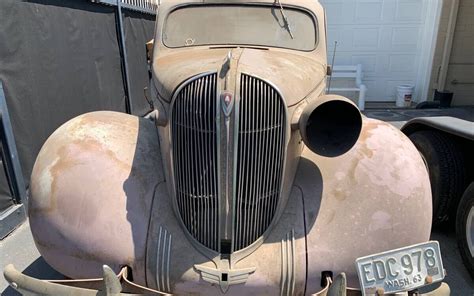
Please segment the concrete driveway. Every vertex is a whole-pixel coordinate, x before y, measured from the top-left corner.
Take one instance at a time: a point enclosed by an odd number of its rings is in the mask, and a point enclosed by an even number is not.
[[[33,276],[40,279],[60,279],[64,277],[52,269],[43,259],[37,250],[33,240],[28,222],[26,222],[21,225],[12,233],[0,242],[0,267],[2,270],[2,274],[0,278],[0,291],[2,296],[20,295],[14,289],[9,286],[3,276],[3,268],[8,264],[14,264],[17,270],[23,271],[27,275]]]
[[[474,107],[468,107],[460,107],[441,109],[369,109],[363,112],[367,117],[373,118],[385,121],[390,123],[399,128],[406,122],[411,119],[417,117],[449,116],[450,116],[470,121],[474,121]]]

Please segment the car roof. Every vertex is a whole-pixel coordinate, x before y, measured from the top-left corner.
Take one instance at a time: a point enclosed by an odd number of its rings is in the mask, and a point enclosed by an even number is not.
[[[286,5],[304,7],[312,10],[311,7],[315,7],[312,5],[320,5],[318,0],[167,0],[161,0],[160,6],[164,6],[171,7],[186,4],[206,3],[213,4],[240,4],[238,3],[245,4],[270,4],[279,5],[278,1],[283,5]]]
[[[318,4],[320,0],[161,0],[159,4],[175,4],[200,3],[219,3],[223,4],[232,3],[267,3],[278,4],[278,1],[283,5],[295,5],[304,6],[313,2]]]

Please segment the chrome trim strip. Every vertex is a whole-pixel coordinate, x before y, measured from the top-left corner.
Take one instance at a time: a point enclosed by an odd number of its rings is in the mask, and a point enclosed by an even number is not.
[[[281,269],[280,292],[281,296],[287,295],[289,296],[294,295],[295,287],[296,274],[295,267],[296,252],[295,245],[295,233],[293,228],[291,231],[287,233],[285,238],[281,240]]]
[[[217,72],[218,80],[216,83],[216,97],[217,103],[215,125],[216,123],[217,143],[216,147],[217,159],[217,180],[218,192],[217,196],[218,196],[217,200],[219,201],[218,205],[218,220],[217,218],[218,226],[217,236],[219,243],[222,239],[222,220],[225,219],[225,215],[222,214],[222,208],[223,206],[221,202],[223,200],[222,196],[226,194],[222,187],[221,168],[221,131],[221,103],[220,97],[222,80],[219,76],[219,72]],[[218,244],[217,250],[220,255],[220,251],[221,252],[220,248],[220,244]],[[215,264],[218,266],[218,263]]]
[[[158,290],[166,292],[170,292],[170,278],[169,274],[170,268],[171,243],[172,237],[170,232],[165,228],[160,225],[158,239],[158,243],[156,247],[156,255],[155,276],[156,286]]]
[[[469,249],[471,256],[473,256],[474,258],[474,239],[473,235],[474,227],[474,207],[471,207],[471,208],[468,215],[466,227],[466,238]]]
[[[155,264],[156,269],[155,273],[156,279],[155,277],[156,282],[156,286],[158,290],[161,290],[159,276],[161,274],[158,269],[159,269],[160,263],[159,265],[160,252],[161,242],[162,232],[162,228],[160,225],[160,230],[159,232],[157,248],[156,257],[156,266]]]
[[[285,239],[281,239],[281,271],[280,290],[280,294],[281,296],[285,295],[285,288],[288,276],[287,271],[287,260],[288,262],[287,256],[286,243]]]
[[[167,237],[167,231],[165,228],[164,233],[163,248],[162,252],[161,269],[161,286],[164,290],[165,282],[165,274],[164,270],[165,266],[164,261],[165,263],[166,250],[165,252],[166,247]]]
[[[296,255],[295,238],[295,232],[293,228],[291,231],[291,247],[292,265],[292,279],[290,289],[291,287],[291,294],[289,295],[293,295],[295,290],[296,272],[296,262],[295,264],[296,259]]]
[[[237,186],[241,185],[236,183],[237,175],[237,161],[239,152],[237,148],[238,138],[238,130],[240,123],[239,117],[240,111],[240,99],[241,79],[236,79],[234,98],[234,122],[233,145],[233,156],[232,181],[232,189],[231,193],[233,198],[233,204],[232,208],[234,212],[232,214],[233,217],[232,222],[232,233],[231,250],[235,250],[235,235],[239,228],[240,230],[241,225],[236,224],[237,219],[241,219],[241,217],[236,217],[235,213],[237,205],[236,199],[237,190]],[[232,267],[232,259],[230,263]],[[240,78],[240,75],[236,76]]]
[[[167,256],[166,271],[166,276],[167,290],[165,291],[171,292],[170,283],[170,258],[172,238],[171,233],[169,237]]]

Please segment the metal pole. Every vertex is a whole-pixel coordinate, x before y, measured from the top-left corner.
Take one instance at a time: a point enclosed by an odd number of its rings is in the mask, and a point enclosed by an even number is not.
[[[337,45],[337,41],[335,41],[334,45],[334,49],[332,58],[331,69],[331,75],[330,75],[328,84],[327,93],[330,93],[331,84],[333,72],[334,65],[336,53]]]
[[[132,110],[132,104],[130,96],[130,86],[128,66],[127,57],[127,52],[126,48],[124,30],[123,26],[122,5],[121,0],[116,0],[117,10],[117,16],[119,45],[121,56],[122,74],[124,82],[125,102],[125,107],[127,113],[131,114]]]

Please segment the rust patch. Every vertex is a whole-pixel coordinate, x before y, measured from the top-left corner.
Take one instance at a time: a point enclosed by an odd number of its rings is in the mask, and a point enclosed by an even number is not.
[[[356,180],[356,169],[359,163],[359,159],[356,157],[352,157],[350,163],[349,167],[347,171],[348,171],[348,175],[351,181],[355,182]]]
[[[347,191],[339,188],[338,189],[334,189],[332,192],[333,196],[338,200],[341,201],[345,200],[348,196]]]
[[[40,247],[47,250],[49,252],[53,252],[57,250],[64,255],[69,257],[78,259],[88,261],[96,262],[101,265],[105,263],[104,260],[108,260],[105,258],[110,258],[110,254],[101,251],[96,249],[94,253],[86,252],[77,249],[77,247],[71,245],[72,243],[68,241],[65,243],[64,238],[60,240],[55,240],[61,244],[59,246],[51,241],[44,241],[37,239],[35,241],[36,245]],[[132,264],[136,261],[131,256],[127,256],[129,257],[123,259],[123,262],[117,262],[120,264]],[[64,250],[68,250],[68,252],[64,254]],[[70,247],[65,247],[66,244]]]
[[[365,119],[363,121],[363,125],[361,133],[359,138],[359,142],[365,142],[368,138],[372,136],[374,132],[374,130],[381,126],[386,125],[386,123],[377,120]]]
[[[130,169],[130,165],[120,160],[113,151],[107,149],[103,147],[100,143],[96,141],[91,139],[85,140],[77,140],[70,144],[62,147],[58,150],[59,159],[50,169],[52,179],[51,186],[51,195],[55,197],[56,187],[56,182],[58,177],[65,171],[69,169],[74,166],[85,164],[86,162],[77,158],[77,156],[81,153],[92,151],[96,151],[103,154],[107,157],[113,160],[119,166],[124,169]]]
[[[390,173],[391,177],[398,181],[400,181],[402,179],[400,175],[400,171],[398,170],[394,170],[390,171]]]
[[[131,165],[118,158],[118,157],[115,152],[111,151],[113,150],[108,149],[98,141],[93,139],[86,139],[82,140],[77,140],[72,143],[81,150],[85,152],[92,151],[96,151],[104,154],[109,158],[115,162],[118,166],[126,170],[130,170],[131,166]]]
[[[368,158],[372,158],[374,154],[373,149],[370,149],[364,141],[363,144],[362,142],[359,148],[358,146],[358,151],[364,155]]]
[[[329,224],[334,220],[336,213],[334,210],[328,210],[327,216],[325,223],[327,225]]]
[[[38,156],[33,169],[31,183],[31,190],[33,197],[30,201],[30,216],[38,212],[50,212],[57,208],[57,200],[58,178],[73,167],[83,165],[94,160],[109,159],[119,168],[124,170],[131,171],[131,164],[119,158],[115,152],[107,148],[107,140],[109,128],[104,128],[104,134],[102,138],[100,136],[96,139],[87,133],[91,128],[103,126],[113,126],[114,128],[110,130],[111,139],[115,138],[114,133],[114,129],[124,133],[136,134],[137,124],[138,118],[116,112],[100,111],[82,115],[75,118],[66,123],[55,131],[49,138],[43,146]],[[49,192],[45,189],[41,189],[43,185],[49,187]]]
[[[76,135],[86,127],[90,129],[98,127],[110,126],[119,127],[118,129],[125,132],[129,132],[136,133],[138,126],[138,118],[130,115],[116,112],[104,111],[98,111],[94,112],[88,113],[78,116],[66,124],[66,128],[69,135]]]
[[[80,199],[67,201],[62,200],[70,196],[65,190],[76,190],[82,186],[89,186],[92,184],[73,184],[77,182],[85,182],[81,179],[75,179],[66,175],[67,171],[74,174],[74,169],[78,169],[81,166],[85,166],[81,173],[87,174],[87,170],[92,168],[91,164],[93,164],[96,157],[97,162],[111,161],[118,169],[130,171],[131,166],[118,158],[115,153],[107,149],[95,140],[87,139],[82,141],[77,140],[65,146],[61,147],[58,151],[58,161],[50,168],[51,180],[51,209],[55,209],[58,205],[58,198],[61,198],[62,207],[59,213],[69,221],[75,220],[79,227],[84,223],[88,224],[95,220],[100,200],[92,198],[84,198],[81,194],[76,192],[70,194],[75,195]],[[74,204],[82,212],[76,215],[73,213],[78,209],[73,207]],[[77,216],[76,220],[71,218]],[[64,204],[66,202],[69,206]],[[73,188],[67,188],[68,186]]]

